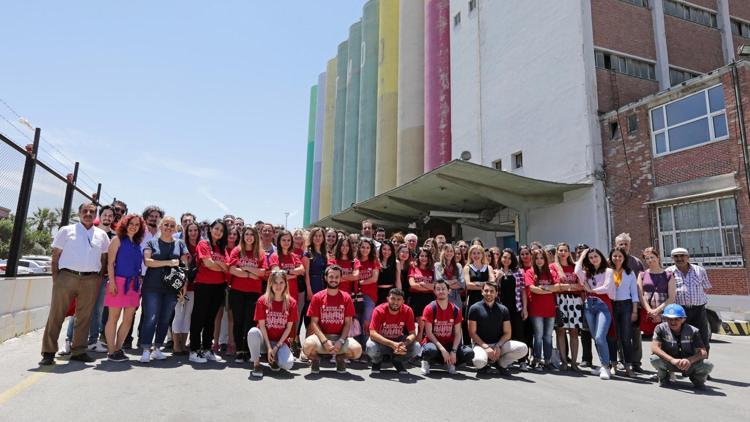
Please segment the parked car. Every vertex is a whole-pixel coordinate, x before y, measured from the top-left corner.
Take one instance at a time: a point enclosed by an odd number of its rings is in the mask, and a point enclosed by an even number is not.
[[[31,272],[32,271],[28,268],[20,265],[19,266],[17,270],[17,274],[20,275],[30,274]],[[3,259],[0,259],[0,275],[4,275],[6,270],[7,261]]]
[[[19,269],[23,267],[27,268],[31,273],[39,274],[51,272],[50,266],[45,267],[45,266],[35,261],[24,259],[19,259],[18,265]]]
[[[51,273],[51,257],[44,256],[38,255],[28,255],[21,258],[21,259],[35,262],[44,268],[44,273]]]

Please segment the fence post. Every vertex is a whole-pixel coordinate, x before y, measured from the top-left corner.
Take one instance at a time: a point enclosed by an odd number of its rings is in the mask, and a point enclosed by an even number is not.
[[[94,201],[98,208],[102,206],[100,198],[102,185],[101,183],[98,183],[97,188],[96,197],[95,195]]]
[[[25,228],[34,177],[41,130],[36,127],[33,144],[25,146],[27,152],[18,200],[11,239],[10,245],[9,256],[6,265],[6,275],[14,278],[17,274],[18,261],[21,256],[24,231]]]
[[[67,183],[62,214],[61,218],[60,227],[68,225],[70,217],[73,196],[75,189],[79,167],[79,162],[75,162],[74,170],[74,174],[68,174],[66,178],[67,179]]]

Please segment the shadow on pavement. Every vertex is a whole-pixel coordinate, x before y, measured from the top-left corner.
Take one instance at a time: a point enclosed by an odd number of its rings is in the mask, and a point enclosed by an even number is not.
[[[738,381],[721,379],[715,378],[713,376],[709,382],[711,383],[715,383],[729,385],[737,387],[750,387],[750,383]]]
[[[70,362],[66,360],[61,360],[58,358],[55,365],[51,366],[39,366],[32,368],[28,369],[29,372],[44,372],[54,374],[63,374],[80,371],[88,369],[93,368],[95,363],[91,363],[89,364],[81,362],[75,361]]]
[[[379,373],[370,373],[369,378],[387,381],[391,381],[406,384],[414,384],[421,380],[425,379],[421,376],[410,373],[398,373],[394,370],[383,370]]]
[[[365,379],[358,375],[347,372],[348,373],[339,373],[332,370],[321,370],[321,372],[317,374],[310,373],[304,376],[305,379],[310,380],[315,380],[324,378],[328,378],[337,379],[343,381],[364,381]]]
[[[688,383],[680,382],[674,382],[671,386],[667,387],[661,387],[664,388],[669,389],[683,393],[688,394],[712,396],[726,397],[726,394],[706,384],[706,388],[703,390],[698,390],[693,388],[692,384]]]

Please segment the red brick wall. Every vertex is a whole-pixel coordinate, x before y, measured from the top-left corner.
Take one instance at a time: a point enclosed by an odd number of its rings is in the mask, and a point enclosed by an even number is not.
[[[736,17],[746,20],[750,21],[750,2],[746,0],[729,0],[730,15]]]
[[[719,30],[711,28],[671,16],[665,14],[665,27],[668,53],[670,64],[700,72],[709,72],[724,65],[721,37]]]
[[[605,113],[619,107],[621,107],[658,91],[658,82],[652,81],[617,73],[613,73],[616,80],[616,84],[619,95],[619,104],[615,104],[615,99],[613,87],[613,83],[611,79],[612,72],[602,69],[596,69],[597,82],[598,109],[601,113]]]
[[[711,10],[716,11],[718,10],[717,1],[715,0],[689,0],[688,3],[703,7]]]
[[[655,235],[654,209],[643,203],[651,199],[654,186],[676,183],[700,177],[737,172],[736,180],[740,188],[735,194],[739,216],[745,263],[745,268],[731,268],[707,269],[713,286],[709,293],[727,295],[750,295],[750,271],[747,264],[750,260],[750,203],[746,179],[744,175],[741,146],[738,142],[737,116],[731,74],[726,73],[720,78],[724,87],[730,139],[659,157],[653,157],[650,133],[649,109],[659,105],[656,101],[621,111],[619,115],[619,124],[622,136],[611,140],[610,124],[616,117],[603,121],[601,125],[607,196],[609,200],[614,233],[629,232],[633,240],[633,250],[638,251],[652,244],[659,245]],[[747,94],[742,98],[746,124],[750,129],[750,71],[741,66],[740,71],[741,91]],[[638,117],[637,131],[632,134],[627,134],[627,116],[634,114]]]
[[[592,10],[593,40],[596,47],[606,48],[653,60],[656,60],[655,46],[652,23],[651,11],[644,7],[635,6],[620,0],[592,0],[591,4]]]

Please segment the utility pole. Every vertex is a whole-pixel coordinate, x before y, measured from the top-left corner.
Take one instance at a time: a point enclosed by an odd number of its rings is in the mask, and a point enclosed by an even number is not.
[[[285,222],[284,227],[287,231],[288,229],[288,218],[290,214],[289,210],[284,212],[285,218]]]

